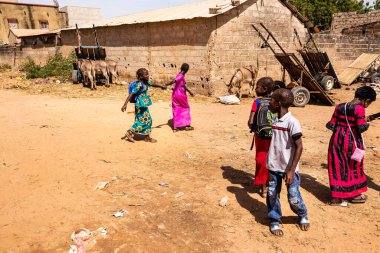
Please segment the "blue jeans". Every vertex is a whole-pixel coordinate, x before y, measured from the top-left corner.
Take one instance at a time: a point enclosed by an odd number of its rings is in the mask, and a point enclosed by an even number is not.
[[[282,181],[285,177],[285,173],[269,171],[268,187],[267,202],[268,212],[268,216],[272,224],[277,223],[281,220],[282,215],[280,201],[280,194],[282,185]],[[287,189],[288,195],[287,195],[291,210],[300,217],[307,217],[307,209],[304,203],[301,195],[299,189],[300,181],[300,177],[297,171],[294,176],[294,183],[290,185],[287,185]]]

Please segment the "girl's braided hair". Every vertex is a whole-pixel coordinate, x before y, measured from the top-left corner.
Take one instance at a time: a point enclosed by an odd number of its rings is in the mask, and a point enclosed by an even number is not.
[[[146,73],[149,71],[145,68],[141,68],[137,70],[136,74],[136,78],[139,80],[141,80],[142,76],[143,78],[144,73]]]

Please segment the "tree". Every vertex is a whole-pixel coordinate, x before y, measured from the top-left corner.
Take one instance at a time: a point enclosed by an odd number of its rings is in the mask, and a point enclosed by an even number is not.
[[[375,10],[379,10],[380,8],[380,0],[376,0],[374,7]]]
[[[289,2],[295,5],[298,9],[300,13],[309,18],[312,23],[324,29],[329,29],[331,24],[333,14],[339,12],[350,12],[355,11],[359,13],[363,13],[368,12],[372,10],[372,6],[369,5],[369,3],[365,4],[363,0],[290,0]],[[380,0],[377,0],[378,5],[380,9]]]

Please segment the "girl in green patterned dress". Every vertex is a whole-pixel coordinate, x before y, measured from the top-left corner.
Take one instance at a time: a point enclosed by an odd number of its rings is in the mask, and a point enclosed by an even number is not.
[[[145,141],[154,143],[158,141],[150,137],[151,130],[152,126],[152,118],[149,111],[148,107],[152,105],[152,101],[148,95],[148,86],[155,87],[166,89],[164,86],[156,85],[149,81],[149,74],[148,70],[144,68],[140,68],[137,72],[137,76],[138,82],[134,87],[132,91],[127,98],[122,108],[121,107],[122,112],[126,112],[128,102],[130,102],[132,97],[135,96],[136,103],[135,104],[135,121],[131,128],[130,128],[122,139],[126,139],[134,143],[134,135],[136,134],[146,136],[144,139]]]

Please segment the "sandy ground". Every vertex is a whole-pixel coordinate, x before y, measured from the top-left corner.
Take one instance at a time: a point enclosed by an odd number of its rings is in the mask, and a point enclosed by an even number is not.
[[[285,190],[282,195],[284,237],[276,238],[269,233],[266,204],[251,184],[254,173],[254,152],[248,151],[251,139],[246,123],[252,100],[247,98],[240,106],[223,106],[208,98],[198,97],[190,100],[195,131],[172,133],[167,121],[171,118],[170,94],[159,92],[153,95],[155,102],[151,109],[154,121],[153,137],[159,139],[156,144],[142,142],[130,143],[119,139],[133,122],[133,115],[119,112],[127,91],[126,87],[118,86],[108,89],[101,87],[95,92],[69,84],[40,84],[3,76],[0,79],[0,212],[0,252],[68,252],[73,231],[84,228],[94,231],[103,226],[109,232],[106,236],[96,233],[87,241],[89,252],[333,252],[378,252],[380,245],[380,204],[379,200],[380,180],[380,159],[371,148],[366,152],[365,169],[370,179],[368,192],[369,200],[365,205],[351,205],[347,208],[328,206],[329,190],[326,162],[328,142],[331,134],[324,126],[333,112],[333,107],[309,105],[305,108],[291,108],[292,113],[299,119],[303,127],[304,152],[301,159],[301,192],[308,208],[312,226],[309,232],[302,232],[297,225],[297,218],[288,207]],[[380,148],[380,121],[376,121],[365,135],[367,146]],[[343,89],[335,92],[336,102],[350,100],[354,91]],[[117,219],[111,215],[122,208],[129,212]],[[219,201],[224,196],[230,197],[227,207],[219,207]],[[105,190],[95,190],[98,183],[105,181],[110,182]],[[367,113],[373,113],[380,108],[379,100],[369,108]],[[159,186],[163,182],[168,183],[169,187]],[[126,111],[134,111],[132,106]]]

